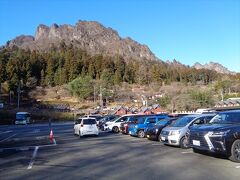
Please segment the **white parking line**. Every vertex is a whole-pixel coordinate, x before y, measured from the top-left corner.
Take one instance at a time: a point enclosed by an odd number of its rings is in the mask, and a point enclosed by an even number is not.
[[[34,150],[33,154],[28,167],[27,169],[32,169],[32,167],[34,163],[36,156],[39,148],[37,145]]]
[[[3,131],[5,132],[0,132],[0,134],[4,134],[12,132],[13,131]]]
[[[239,169],[240,167],[240,166],[236,166],[235,168]]]
[[[55,138],[53,140],[53,145],[57,145]]]
[[[16,136],[18,134],[14,134],[0,141],[0,143],[9,139],[12,137]]]
[[[187,151],[183,152],[180,153],[184,154],[190,154],[194,152],[189,151],[185,152]]]

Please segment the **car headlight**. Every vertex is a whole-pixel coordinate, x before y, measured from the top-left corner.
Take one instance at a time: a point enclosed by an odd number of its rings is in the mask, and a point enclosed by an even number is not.
[[[156,134],[158,131],[158,129],[155,129]]]
[[[180,131],[176,130],[174,131],[172,131],[168,134],[171,135],[176,135],[180,134]]]
[[[209,133],[209,137],[220,137],[228,135],[226,134],[231,130],[226,130],[228,131],[221,131],[213,132]]]

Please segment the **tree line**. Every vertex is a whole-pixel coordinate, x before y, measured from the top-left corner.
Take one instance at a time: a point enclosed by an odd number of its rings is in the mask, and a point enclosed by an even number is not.
[[[16,91],[20,81],[24,87],[43,86],[53,86],[66,84],[71,82],[80,77],[86,77],[90,80],[99,80],[108,86],[119,85],[123,82],[131,84],[135,83],[140,84],[144,84],[159,83],[159,85],[168,84],[175,81],[179,82],[195,84],[200,81],[205,84],[209,84],[213,81],[218,80],[222,76],[214,71],[203,69],[199,70],[188,67],[176,67],[161,61],[145,61],[132,59],[127,61],[120,56],[91,55],[81,49],[75,49],[72,45],[68,46],[61,44],[59,48],[53,47],[48,52],[37,51],[33,51],[21,49],[15,46],[10,49],[4,48],[0,50],[0,83],[7,82],[10,90]]]

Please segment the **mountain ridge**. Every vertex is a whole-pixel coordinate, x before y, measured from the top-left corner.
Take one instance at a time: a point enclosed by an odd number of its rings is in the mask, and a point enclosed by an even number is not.
[[[10,48],[14,46],[18,46],[19,48],[26,49],[44,51],[48,51],[53,45],[59,47],[63,42],[67,45],[72,44],[74,47],[82,49],[93,55],[97,54],[101,54],[109,56],[113,56],[118,55],[122,56],[126,61],[130,61],[132,59],[143,61],[149,60],[152,61],[160,61],[165,63],[170,66],[182,69],[180,68],[190,67],[190,66],[183,64],[175,59],[171,61],[163,61],[154,55],[147,45],[141,44],[134,40],[129,37],[123,38],[119,35],[117,31],[109,27],[105,27],[100,23],[96,21],[84,21],[80,20],[74,25],[65,24],[59,25],[55,23],[49,26],[43,24],[39,24],[37,28],[34,36],[28,35],[21,35],[7,42],[5,46],[0,47],[0,49],[5,47]],[[208,69],[213,70],[220,73],[231,74],[235,74],[235,72],[230,71],[225,67],[219,63],[211,62],[203,65],[197,62],[191,67],[198,69]]]
[[[209,63],[202,64],[198,62],[197,62],[191,67],[198,69],[206,69],[213,70],[219,73],[224,74],[236,74],[236,73],[229,70],[221,64],[219,63],[210,61]]]
[[[117,31],[110,28],[106,28],[101,24],[95,21],[78,21],[75,26],[66,24],[61,25],[53,24],[51,26],[47,26],[41,23],[37,28],[35,36],[24,35],[18,36],[14,39],[10,41],[6,44],[6,47],[12,47],[15,45],[21,48],[26,49],[34,50],[47,51],[52,45],[59,46],[62,41],[68,45],[71,44],[76,47],[87,51],[93,54],[119,55],[126,60],[134,59],[138,60],[160,60],[150,50],[147,45],[141,44],[133,40],[129,37],[124,38],[120,37]]]

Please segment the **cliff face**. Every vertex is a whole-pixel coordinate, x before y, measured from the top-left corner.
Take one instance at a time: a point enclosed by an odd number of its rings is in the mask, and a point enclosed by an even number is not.
[[[45,25],[39,25],[36,30],[35,37],[22,35],[17,37],[11,41],[5,46],[10,47],[15,45],[21,48],[33,50],[47,51],[53,44],[57,47],[63,42],[68,45],[71,44],[75,47],[83,49],[92,54],[118,55],[122,56],[126,60],[134,59],[139,60],[159,60],[150,50],[146,45],[142,45],[135,41],[130,38],[121,38],[118,33],[114,30],[110,28],[105,27],[99,23],[94,21],[79,21],[75,26],[67,25],[60,25],[54,24],[49,27]]]

